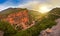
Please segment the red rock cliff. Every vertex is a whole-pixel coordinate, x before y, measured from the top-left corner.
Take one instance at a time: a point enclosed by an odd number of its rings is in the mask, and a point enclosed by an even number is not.
[[[29,23],[29,19],[28,10],[24,10],[19,12],[13,13],[8,15],[6,19],[5,17],[4,20],[9,22],[10,23],[12,24],[10,25],[15,25],[19,26],[20,25],[24,30],[28,25],[27,24]]]

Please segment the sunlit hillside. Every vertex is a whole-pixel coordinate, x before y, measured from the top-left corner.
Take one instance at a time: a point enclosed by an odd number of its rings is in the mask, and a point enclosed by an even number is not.
[[[48,28],[50,28],[55,25],[56,25],[55,19],[56,19],[60,18],[60,14],[59,16],[60,12],[59,13],[60,9],[60,8],[55,8],[50,11],[47,13],[41,14],[41,13],[37,11],[31,10],[24,8],[9,8],[0,12],[0,30],[4,31],[4,36],[38,36],[42,30],[44,30]]]

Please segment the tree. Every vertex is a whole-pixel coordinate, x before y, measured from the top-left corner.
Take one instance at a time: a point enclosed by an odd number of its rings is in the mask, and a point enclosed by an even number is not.
[[[11,35],[16,33],[16,31],[10,24],[10,23],[4,21],[0,21],[0,30],[4,31],[4,36],[11,36]]]

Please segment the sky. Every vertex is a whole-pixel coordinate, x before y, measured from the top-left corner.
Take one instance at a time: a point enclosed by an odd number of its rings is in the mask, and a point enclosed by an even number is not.
[[[45,5],[49,6],[49,10],[50,9],[57,7],[60,7],[60,0],[0,0],[0,11],[1,11],[10,7],[17,8],[26,8],[30,9],[37,10],[40,6]]]

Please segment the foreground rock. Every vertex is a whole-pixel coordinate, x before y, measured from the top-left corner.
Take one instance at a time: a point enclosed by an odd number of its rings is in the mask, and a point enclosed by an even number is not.
[[[2,31],[0,31],[0,36],[3,36],[4,32]]]
[[[39,36],[60,36],[60,18],[54,21],[58,22],[57,23],[57,25],[52,27],[51,29],[47,28],[46,30],[41,31]]]

